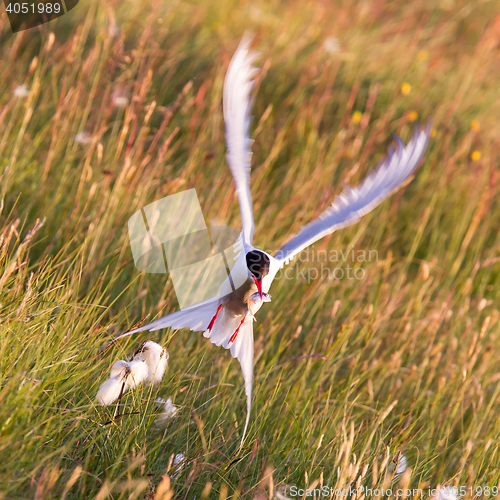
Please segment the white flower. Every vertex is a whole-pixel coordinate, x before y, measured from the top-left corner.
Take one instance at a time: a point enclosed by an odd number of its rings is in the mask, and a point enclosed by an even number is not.
[[[37,384],[41,382],[40,381],[39,379],[34,379],[31,377],[27,377],[29,378],[24,378],[21,382],[19,389],[24,386],[27,382],[33,382],[33,384]]]
[[[158,405],[163,407],[161,412],[156,420],[157,425],[163,426],[172,418],[177,414],[178,410],[176,406],[172,403],[172,399],[170,396],[166,401],[160,398],[157,399],[156,402]]]
[[[254,4],[251,4],[249,8],[249,13],[252,20],[257,21],[262,21],[263,17],[263,10],[258,6]]]
[[[113,94],[112,99],[112,103],[115,107],[120,108],[124,108],[128,106],[129,101],[125,94],[124,94],[120,91],[115,91]]]
[[[187,461],[186,457],[184,453],[177,453],[172,461],[173,454],[170,457],[170,462],[167,469],[164,475],[168,475],[172,478],[174,478],[180,474],[183,469],[187,466],[192,465],[193,461]]]
[[[102,384],[96,396],[97,401],[103,406],[108,405],[114,402],[119,397],[122,390],[123,384],[123,379],[117,376],[108,379]]]
[[[30,93],[30,91],[25,83],[21,85],[17,86],[14,91],[14,95],[17,97],[27,97]]]
[[[341,50],[341,46],[339,40],[332,36],[327,38],[326,38],[323,43],[323,48],[326,52],[331,54],[339,52]]]
[[[129,365],[131,372],[127,379],[127,388],[134,389],[144,381],[148,380],[149,372],[148,366],[143,362],[138,360],[134,360],[129,363]]]
[[[457,500],[457,488],[447,487],[443,487],[438,485],[437,490],[437,492],[432,498],[436,500]]]
[[[397,459],[395,474],[400,474],[402,473],[408,468],[407,461],[406,457],[401,453],[400,453]]]
[[[127,106],[129,101],[128,102],[128,98],[124,96],[118,96],[114,98],[113,103],[116,107],[123,108]]]
[[[109,32],[110,36],[118,36],[120,33],[120,28],[118,24],[113,20],[111,24],[110,23]]]
[[[173,477],[177,476],[184,468],[186,464],[186,457],[184,453],[178,453],[180,454],[176,454],[172,464],[173,473],[169,475]]]
[[[76,142],[82,144],[87,144],[91,142],[92,141],[92,137],[91,136],[88,132],[84,131],[82,131],[77,134],[74,139],[75,141]]]
[[[99,403],[104,406],[109,405],[119,398],[121,393],[125,393],[129,389],[133,389],[143,382],[148,379],[148,368],[145,362],[135,360],[129,363],[121,360],[113,364],[110,373],[110,378],[103,383],[99,389],[96,398]]]
[[[390,465],[388,469],[389,472],[394,472],[395,475],[398,475],[404,472],[408,467],[407,460],[405,456],[400,452],[395,458],[391,464]]]
[[[147,379],[155,383],[159,383],[163,377],[167,367],[167,363],[169,356],[167,350],[158,344],[152,341],[146,341],[139,348],[134,355],[134,360],[142,361],[145,362],[148,368],[148,375]]]
[[[288,497],[287,497],[283,494],[278,491],[275,491],[274,494],[274,498],[278,500],[292,500]]]
[[[166,370],[168,357],[168,352],[158,344],[151,341],[147,341],[141,345],[134,355],[133,359],[130,361],[121,360],[114,363],[110,371],[110,378],[105,381],[100,387],[96,397],[98,402],[104,406],[111,404],[129,389],[134,389],[143,382],[148,381],[155,383],[160,382]],[[161,401],[165,408],[160,416],[165,422],[176,414],[177,410],[172,403],[171,397],[166,401]]]

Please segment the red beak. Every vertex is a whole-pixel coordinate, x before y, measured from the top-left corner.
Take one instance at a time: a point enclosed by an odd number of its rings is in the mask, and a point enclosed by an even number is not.
[[[261,301],[263,297],[262,286],[262,280],[258,280],[258,279],[254,277],[256,276],[252,276],[257,287],[260,295]]]

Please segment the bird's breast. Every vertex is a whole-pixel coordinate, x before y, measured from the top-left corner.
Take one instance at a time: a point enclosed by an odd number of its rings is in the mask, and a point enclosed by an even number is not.
[[[224,297],[222,302],[228,311],[235,316],[243,315],[248,312],[248,304],[251,297],[254,293],[259,292],[253,280],[249,278],[239,287]]]

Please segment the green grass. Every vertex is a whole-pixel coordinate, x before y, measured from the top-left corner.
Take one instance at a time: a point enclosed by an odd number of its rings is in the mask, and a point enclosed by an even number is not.
[[[2,209],[0,220],[0,490],[4,498],[187,498],[269,498],[291,486],[391,485],[390,462],[402,451],[411,469],[393,482],[414,488],[442,485],[499,486],[500,329],[497,286],[500,270],[500,207],[497,192],[500,130],[499,2],[342,2],[152,2],[82,1],[73,12],[45,26],[12,35],[3,9],[0,18],[0,158]],[[357,224],[319,242],[314,250],[376,251],[378,258],[356,264],[366,273],[363,280],[278,279],[270,290],[274,300],[260,311],[255,330],[255,384],[251,424],[243,449],[238,448],[245,417],[245,398],[239,365],[230,355],[193,332],[164,330],[127,339],[100,354],[113,335],[178,308],[173,288],[164,275],[143,275],[134,268],[126,224],[132,214],[154,200],[195,187],[206,219],[239,227],[239,209],[225,155],[221,99],[223,79],[230,58],[246,28],[256,33],[255,46],[261,53],[253,126],[252,190],[256,222],[255,245],[273,251],[323,210],[346,182],[355,185],[374,167],[395,133],[408,141],[412,130],[412,110],[423,123],[431,118],[435,131],[423,163],[410,183]],[[101,408],[94,399],[113,362],[130,354],[147,337],[166,344],[170,354],[169,367],[161,386],[130,391],[121,402],[121,418],[113,418],[115,407]],[[162,432],[155,427],[155,397],[171,397],[181,410]],[[173,455],[183,452],[190,463],[158,487]],[[130,97],[126,109],[114,108],[111,96],[119,88]],[[330,55],[322,44],[329,35],[339,38],[341,50]],[[297,261],[291,264],[294,273],[322,265]],[[24,83],[32,91],[27,98],[14,97],[14,89]],[[79,145],[73,137],[86,130],[92,142]],[[412,85],[408,96],[400,92],[403,83]],[[363,114],[359,124],[351,119],[356,110]]]

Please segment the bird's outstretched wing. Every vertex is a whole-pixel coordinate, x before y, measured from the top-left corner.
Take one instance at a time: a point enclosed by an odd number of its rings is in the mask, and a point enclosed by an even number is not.
[[[146,331],[154,331],[169,327],[176,329],[185,328],[189,327],[193,331],[202,331],[207,329],[212,317],[214,316],[217,310],[219,302],[219,296],[180,310],[167,315],[139,328],[132,330],[121,335],[114,339],[114,341],[139,332]]]
[[[225,79],[223,93],[223,111],[225,124],[227,152],[227,159],[235,184],[239,202],[242,222],[244,245],[252,245],[254,225],[251,194],[249,185],[250,177],[251,147],[253,141],[249,138],[249,127],[251,119],[250,112],[252,101],[251,94],[254,83],[254,76],[258,70],[252,65],[258,55],[254,52],[250,51],[249,47],[252,39],[251,35],[245,34],[230,62]]]
[[[431,128],[429,124],[421,128],[417,127],[410,142],[405,146],[399,137],[395,136],[396,146],[389,149],[388,156],[381,161],[373,172],[354,188],[344,186],[343,192],[335,198],[331,206],[321,214],[319,218],[302,228],[300,232],[283,246],[274,257],[282,263],[288,261],[301,251],[318,240],[338,229],[354,224],[364,215],[368,213],[399,188],[414,171],[420,162],[427,147]]]

